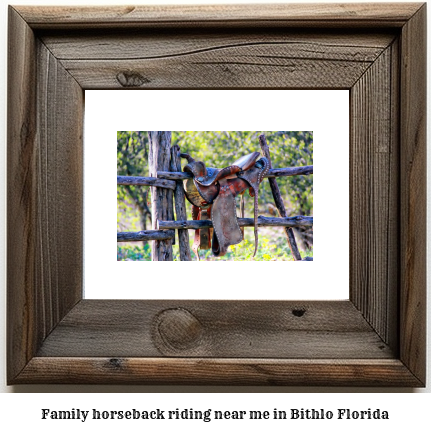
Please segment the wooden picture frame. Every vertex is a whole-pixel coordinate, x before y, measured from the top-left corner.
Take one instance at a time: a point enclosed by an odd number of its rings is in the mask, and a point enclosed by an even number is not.
[[[311,4],[154,7],[9,7],[8,89],[7,320],[7,383],[82,383],[379,386],[425,386],[426,258],[426,3],[360,4]],[[86,300],[82,298],[83,263],[82,190],[84,89],[240,88],[349,89],[351,125],[350,154],[350,299],[346,301],[112,301]]]

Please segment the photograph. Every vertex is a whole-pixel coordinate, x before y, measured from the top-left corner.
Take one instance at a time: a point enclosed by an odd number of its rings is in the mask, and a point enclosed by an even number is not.
[[[135,131],[118,131],[117,137],[117,261],[148,261],[152,259],[152,249],[158,240],[144,240],[145,235],[161,235],[173,230],[177,235],[162,242],[169,243],[166,260],[282,261],[313,260],[313,131],[163,131],[157,132]],[[169,171],[151,178],[149,162],[159,143],[166,143],[169,158],[166,162]],[[155,181],[157,179],[176,180],[176,192],[163,185],[150,187],[139,183]],[[154,220],[151,210],[161,206],[164,219]]]

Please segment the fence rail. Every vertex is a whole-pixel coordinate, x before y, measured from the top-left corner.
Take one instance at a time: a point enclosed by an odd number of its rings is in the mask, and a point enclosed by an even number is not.
[[[173,239],[175,236],[175,230],[144,230],[146,231],[132,232],[117,232],[117,242],[126,242],[143,241],[160,240],[164,240]]]
[[[285,176],[308,175],[313,174],[313,165],[309,166],[293,167],[270,169],[264,177],[267,178],[281,177]],[[181,172],[159,171],[157,173],[157,178],[161,179],[172,180],[184,180],[193,177],[190,173]]]
[[[213,225],[211,220],[191,220],[165,221],[157,220],[157,230],[148,230],[136,232],[117,232],[117,242],[130,242],[141,241],[162,240],[173,239],[175,235],[175,230],[211,228]],[[298,227],[304,227],[313,226],[313,217],[307,216],[300,216],[281,218],[258,216],[258,225],[261,226]],[[238,223],[240,227],[250,227],[254,226],[254,222],[253,218],[238,218]]]
[[[131,185],[138,186],[136,185],[151,186],[160,187],[175,190],[176,186],[176,182],[167,179],[163,179],[152,177],[127,176],[117,176],[117,185]]]
[[[117,185],[152,186],[175,190],[176,186],[175,181],[184,180],[192,177],[191,173],[177,172],[157,171],[157,177],[124,176],[117,176]],[[306,175],[313,174],[313,165],[310,166],[294,167],[270,169],[264,178],[271,178],[287,176]]]
[[[281,218],[258,216],[258,226],[268,226],[291,227],[307,227],[313,225],[313,217],[307,216],[300,216]],[[213,227],[213,224],[211,220],[187,220],[167,221],[157,220],[157,227],[162,230],[169,229],[197,229]],[[250,227],[254,226],[254,218],[238,218],[238,225],[241,227]]]

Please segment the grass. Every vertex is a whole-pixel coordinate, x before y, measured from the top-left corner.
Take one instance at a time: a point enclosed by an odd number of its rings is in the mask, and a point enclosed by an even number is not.
[[[117,261],[151,261],[151,248],[149,244],[146,244],[144,247],[142,244],[128,245],[123,245],[121,246],[117,244]]]
[[[254,239],[247,238],[239,244],[231,246],[225,256],[218,258],[213,257],[211,250],[203,250],[199,252],[201,260],[208,261],[293,261],[293,257],[288,246],[284,234],[276,236],[272,231],[269,237],[260,235],[258,249],[255,257],[253,257],[254,249]],[[133,245],[117,245],[117,261],[151,261],[151,249],[149,244],[144,246],[140,243]],[[174,261],[179,261],[179,248],[177,243],[173,248]],[[313,256],[313,250],[303,251],[302,249],[301,254],[303,258]],[[190,235],[190,246],[193,242],[193,235]],[[192,260],[197,258],[192,251]]]

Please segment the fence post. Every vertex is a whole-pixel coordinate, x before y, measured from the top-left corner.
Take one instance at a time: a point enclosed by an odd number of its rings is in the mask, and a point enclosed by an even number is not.
[[[174,192],[175,202],[175,211],[177,220],[186,220],[187,218],[184,189],[183,188],[183,181],[179,180]],[[189,234],[187,229],[178,229],[178,236],[180,256],[180,261],[191,261],[191,254],[189,240]],[[171,171],[177,172],[181,172],[181,161],[179,156],[180,148],[177,144],[171,147],[171,160],[170,165]]]
[[[149,173],[150,177],[157,177],[157,171],[169,171],[170,165],[171,131],[148,131],[149,145]],[[151,189],[152,213],[152,226],[153,230],[157,229],[157,220],[173,220],[174,216],[173,207],[173,191],[168,189],[156,187],[152,186]],[[173,261],[172,240],[168,239],[166,240],[157,240],[153,241],[152,250],[152,261]]]
[[[287,217],[287,213],[284,204],[279,188],[276,178],[268,178],[275,203],[281,217]],[[298,260],[302,260],[300,253],[297,246],[295,236],[292,228],[286,227],[285,228],[288,243],[295,261]],[[269,149],[266,139],[265,135],[260,135],[259,138],[261,148],[264,156],[268,159],[269,163],[269,168],[272,168]]]

